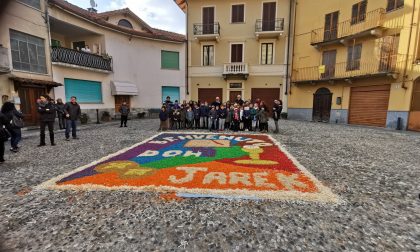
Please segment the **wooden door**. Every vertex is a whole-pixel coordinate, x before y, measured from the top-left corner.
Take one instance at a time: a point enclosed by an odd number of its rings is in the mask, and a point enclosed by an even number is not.
[[[25,125],[36,125],[38,122],[39,118],[39,114],[38,114],[36,102],[39,97],[46,94],[46,89],[44,88],[21,87],[20,87],[18,89],[19,96],[21,100],[21,104],[20,107],[22,112],[24,116]]]
[[[330,118],[332,101],[332,94],[329,89],[325,88],[319,88],[314,95],[313,106],[313,120],[319,122],[329,122]]]
[[[386,123],[389,100],[390,92],[390,85],[382,85],[378,86],[352,87],[351,91],[349,113],[349,124],[366,125],[368,126],[385,127]]]
[[[203,34],[214,34],[214,7],[204,7],[203,10],[203,17],[202,15],[203,21]]]
[[[231,63],[239,62],[243,62],[243,44],[232,44],[231,47]]]
[[[215,101],[216,96],[217,97],[220,97],[220,100],[223,101],[223,89],[221,88],[199,88],[198,91],[198,100],[201,102],[199,103],[207,101],[210,104]]]
[[[123,102],[126,102],[129,108],[130,108],[130,96],[124,95],[116,95],[115,98],[115,112],[118,112],[119,114],[119,110]]]
[[[260,99],[262,102],[263,100],[270,112],[274,106],[274,100],[276,100],[280,99],[280,88],[252,88],[251,91],[251,102],[255,102],[256,99]]]
[[[379,72],[391,72],[395,70],[398,52],[399,40],[399,36],[387,36],[382,39],[381,48],[380,61],[379,68]]]
[[[234,102],[239,94],[240,95],[242,96],[242,91],[230,91],[229,94],[229,100],[230,102]]]
[[[263,3],[263,10],[262,27],[262,31],[275,31],[275,27],[276,9],[276,2],[265,2],[267,3]]]
[[[324,41],[327,41],[332,40],[337,38],[338,25],[338,21],[339,11],[331,13],[325,15],[324,37]]]
[[[420,80],[416,80],[414,84],[412,99],[410,112],[409,114],[408,129],[411,130],[416,131],[420,131]]]
[[[322,64],[325,65],[325,74],[324,72],[321,76],[321,78],[325,79],[328,78],[333,78],[335,75],[336,56],[337,51],[336,50],[333,50],[329,51],[324,51],[323,54]]]

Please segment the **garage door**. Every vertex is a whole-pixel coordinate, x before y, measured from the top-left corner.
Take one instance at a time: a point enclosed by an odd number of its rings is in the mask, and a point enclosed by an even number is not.
[[[382,85],[380,86],[358,87],[351,88],[350,106],[349,113],[349,124],[365,125],[369,126],[386,127],[386,122],[387,114],[390,92],[390,85]]]
[[[216,97],[220,97],[221,101],[225,101],[223,99],[223,89],[221,88],[199,88],[198,91],[198,98],[200,102],[205,102],[206,100],[209,104],[210,103],[214,102]]]
[[[254,103],[257,98],[261,99],[261,101],[264,101],[270,111],[271,111],[274,105],[274,100],[279,99],[280,99],[280,88],[252,88],[251,91],[251,99]]]

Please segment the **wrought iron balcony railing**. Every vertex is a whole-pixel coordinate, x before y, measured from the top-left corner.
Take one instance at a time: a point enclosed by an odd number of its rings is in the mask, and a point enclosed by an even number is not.
[[[79,51],[67,48],[59,47],[51,47],[51,56],[52,62],[59,62],[74,65],[91,68],[108,71],[112,71],[112,58],[108,57],[104,57],[99,55]]]
[[[283,32],[284,30],[284,18],[279,18],[277,19],[268,20],[260,19],[256,20],[255,28],[255,32]]]
[[[193,34],[197,36],[198,35],[220,35],[220,26],[218,22],[214,23],[208,24],[193,24]]]
[[[345,79],[356,77],[371,76],[383,74],[389,74],[400,73],[403,68],[406,59],[405,55],[389,55],[389,56],[376,59],[375,58],[364,60],[349,62],[344,62],[338,63],[332,66],[318,66],[299,68],[293,70],[292,79],[293,82],[310,82],[326,80]]]
[[[340,39],[349,36],[361,33],[371,30],[375,28],[383,26],[384,22],[385,12],[384,8],[380,8],[369,12],[356,18],[354,18],[338,23],[334,28],[334,26],[329,29],[325,29],[325,27],[320,28],[312,30],[311,39],[311,43],[312,45],[324,42],[328,42]]]

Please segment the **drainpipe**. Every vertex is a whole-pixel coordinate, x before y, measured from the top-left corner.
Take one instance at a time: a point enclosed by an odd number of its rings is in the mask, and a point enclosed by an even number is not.
[[[45,10],[44,14],[45,16],[44,18],[46,25],[48,37],[48,50],[50,53],[48,56],[50,62],[51,76],[51,77],[54,82],[53,73],[53,66],[51,56],[51,51],[52,47],[51,42],[50,22],[48,8],[48,0],[45,0]],[[55,91],[54,88],[51,89],[54,91]],[[55,96],[55,92],[54,93],[54,98]]]
[[[292,15],[291,17],[292,11],[292,6],[293,0],[290,0],[289,3],[289,16],[288,33],[289,31],[288,38],[287,48],[286,71],[286,78],[285,93],[283,93],[287,96],[288,95],[289,79],[289,73],[290,55],[290,51],[291,35],[291,31]]]
[[[189,64],[188,66],[189,58],[189,28],[188,23],[189,19],[188,14],[188,0],[185,0],[186,6],[187,4],[186,19],[186,50],[185,69],[185,75],[186,84],[185,82],[186,88],[186,94],[189,95]]]
[[[407,50],[404,69],[403,75],[402,86],[403,89],[407,90],[407,86],[405,84],[407,77],[407,71],[409,59],[409,54],[411,45],[411,41],[413,30],[414,20],[414,16],[416,4],[416,0],[413,0],[413,4],[412,11],[410,27],[409,38]]]
[[[289,5],[289,32],[287,49],[287,53],[286,74],[286,82],[285,95],[292,94],[291,89],[291,76],[292,74],[289,75],[289,71],[293,72],[293,65],[294,47],[294,43],[295,39],[294,38],[296,30],[296,16],[297,6],[296,8],[297,2],[294,0],[290,0]],[[292,55],[290,55],[290,51],[292,35],[293,35],[293,40]],[[293,34],[291,33],[292,27],[292,19],[293,21]],[[292,56],[292,59],[290,59],[290,56]],[[294,4],[294,9],[293,7]]]

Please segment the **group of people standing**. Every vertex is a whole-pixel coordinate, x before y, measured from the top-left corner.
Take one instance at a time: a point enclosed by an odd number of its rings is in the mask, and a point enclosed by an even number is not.
[[[65,138],[68,142],[70,139],[70,129],[73,139],[78,139],[77,134],[76,123],[82,113],[76,97],[71,97],[70,102],[63,103],[62,99],[57,99],[57,102],[47,95],[41,95],[36,102],[40,125],[40,142],[38,146],[41,147],[46,145],[46,128],[48,128],[49,136],[51,145],[55,146],[54,126],[56,118],[58,117],[59,129],[65,129]],[[17,110],[14,103],[8,101],[3,104],[0,115],[0,163],[4,162],[5,143],[10,137],[11,145],[10,151],[15,152],[19,152],[19,142],[21,139],[21,128],[24,126],[23,121],[23,114]]]
[[[159,115],[160,121],[160,126],[159,130],[163,131],[168,129],[172,130],[187,129],[207,129],[211,131],[223,131],[227,130],[238,131],[259,131],[263,133],[268,132],[268,121],[271,116],[275,123],[275,128],[274,133],[279,133],[278,123],[282,110],[282,100],[275,100],[273,108],[268,108],[264,101],[257,99],[253,102],[248,100],[244,101],[239,94],[234,102],[221,103],[220,97],[216,97],[214,102],[209,104],[207,101],[201,102],[190,101],[188,104],[185,100],[181,105],[177,100],[173,103],[168,96],[163,104]]]

